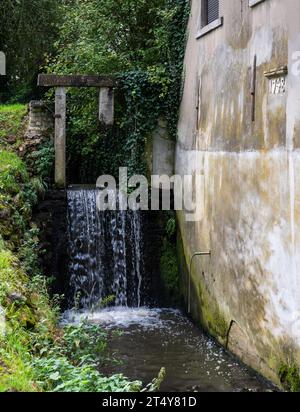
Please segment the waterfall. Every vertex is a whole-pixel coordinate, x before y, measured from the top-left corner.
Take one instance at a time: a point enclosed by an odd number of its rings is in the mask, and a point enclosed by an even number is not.
[[[108,211],[102,212],[97,209],[97,201],[98,189],[75,189],[68,191],[68,228],[69,250],[69,279],[68,302],[69,307],[78,306],[84,308],[100,307],[103,300],[112,296],[116,306],[122,306],[139,307],[147,303],[145,296],[145,274],[143,258],[143,235],[141,213],[137,211]]]
[[[131,212],[131,224],[132,232],[131,230],[132,235],[131,242],[134,248],[132,255],[132,267],[133,267],[136,280],[137,288],[137,306],[140,307],[141,305],[141,288],[142,284],[141,261],[141,250],[143,247],[141,232],[141,222],[140,215],[136,212]]]

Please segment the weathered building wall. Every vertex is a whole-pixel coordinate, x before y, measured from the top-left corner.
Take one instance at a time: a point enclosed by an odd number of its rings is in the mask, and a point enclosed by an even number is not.
[[[251,8],[248,0],[220,0],[220,14],[225,19],[222,26],[197,39],[200,19],[200,0],[193,0],[185,62],[185,85],[180,114],[179,133],[176,151],[176,172],[183,175],[197,172],[203,175],[205,190],[203,190],[204,218],[199,222],[186,223],[184,213],[178,213],[182,243],[182,263],[188,268],[193,252],[212,250],[211,258],[196,258],[193,265],[192,278],[192,313],[194,318],[199,319],[214,335],[247,363],[271,379],[278,381],[278,368],[282,365],[300,365],[300,82],[294,52],[300,51],[300,2],[296,0],[265,0]],[[285,66],[289,67],[285,87],[273,88],[269,85],[269,73]],[[252,102],[251,89],[255,54],[257,58],[255,121],[252,121]]]

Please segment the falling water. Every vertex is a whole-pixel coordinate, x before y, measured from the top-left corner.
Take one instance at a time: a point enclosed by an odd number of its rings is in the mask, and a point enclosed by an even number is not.
[[[142,220],[139,212],[129,211],[110,211],[102,212],[97,209],[97,196],[99,192],[94,189],[76,189],[68,191],[68,221],[69,243],[69,284],[70,288],[69,295],[69,307],[76,306],[87,308],[101,306],[102,300],[114,295],[114,305],[121,306],[139,307],[146,303],[144,294],[145,282],[143,259]]]
[[[137,286],[137,306],[140,307],[141,305],[141,288],[142,284],[141,261],[142,257],[141,256],[141,251],[143,247],[141,232],[141,220],[139,214],[136,212],[131,212],[131,226],[132,230],[131,235],[131,241],[133,246],[134,244],[134,249],[132,255],[132,265],[134,272],[135,277]]]

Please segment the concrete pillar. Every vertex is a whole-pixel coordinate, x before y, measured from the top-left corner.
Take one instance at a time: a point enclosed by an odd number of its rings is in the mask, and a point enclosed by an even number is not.
[[[55,93],[55,183],[57,187],[62,188],[66,188],[66,89],[63,87],[57,87]]]
[[[103,123],[108,126],[112,126],[114,122],[114,92],[113,88],[106,87],[102,87],[100,90],[99,99],[99,120]]]

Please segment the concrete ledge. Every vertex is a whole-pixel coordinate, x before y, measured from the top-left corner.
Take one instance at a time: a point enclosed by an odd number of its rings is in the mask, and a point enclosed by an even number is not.
[[[256,6],[258,4],[263,2],[264,1],[266,0],[249,0],[249,6],[252,7]]]
[[[198,39],[206,35],[212,31],[222,26],[225,18],[221,17],[220,18],[205,26],[197,33],[196,38],[197,39]]]

